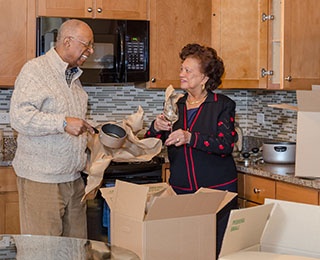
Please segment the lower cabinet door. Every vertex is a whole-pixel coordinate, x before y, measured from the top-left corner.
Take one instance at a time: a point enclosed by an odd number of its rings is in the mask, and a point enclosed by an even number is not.
[[[14,191],[16,192],[6,192],[0,193],[0,233],[3,234],[20,234],[19,210],[19,207],[18,192]]]

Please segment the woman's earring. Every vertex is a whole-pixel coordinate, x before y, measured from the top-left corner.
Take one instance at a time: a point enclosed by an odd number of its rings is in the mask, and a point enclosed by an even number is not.
[[[205,84],[201,84],[201,87],[203,91],[205,88]]]

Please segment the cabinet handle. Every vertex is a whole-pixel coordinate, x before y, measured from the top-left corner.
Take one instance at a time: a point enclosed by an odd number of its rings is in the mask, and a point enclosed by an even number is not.
[[[264,12],[262,15],[262,21],[264,22],[268,20],[274,20],[274,15],[266,15]]]
[[[261,76],[262,78],[269,75],[272,76],[274,74],[273,70],[267,71],[266,69],[262,68],[261,71]]]
[[[157,82],[156,81],[156,78],[152,78],[151,81],[153,83]]]
[[[102,8],[98,8],[97,11],[99,13],[103,12],[102,11]]]
[[[254,187],[253,192],[256,194],[260,193],[261,190],[257,188],[255,188]]]
[[[90,14],[93,10],[92,7],[88,7],[87,10]]]
[[[285,80],[289,82],[293,81],[292,80],[292,77],[291,76],[287,76],[286,78],[285,76]]]

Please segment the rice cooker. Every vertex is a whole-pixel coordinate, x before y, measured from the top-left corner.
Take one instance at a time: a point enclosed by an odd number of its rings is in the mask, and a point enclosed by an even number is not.
[[[296,142],[267,142],[263,144],[263,149],[262,153],[263,159],[266,163],[290,164],[296,163],[295,162],[296,146]]]

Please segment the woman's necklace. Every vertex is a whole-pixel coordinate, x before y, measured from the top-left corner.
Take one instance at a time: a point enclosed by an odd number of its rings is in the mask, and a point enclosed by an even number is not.
[[[199,99],[198,100],[190,101],[187,99],[187,103],[191,105],[197,104],[203,101],[207,96],[207,93],[206,95]]]

